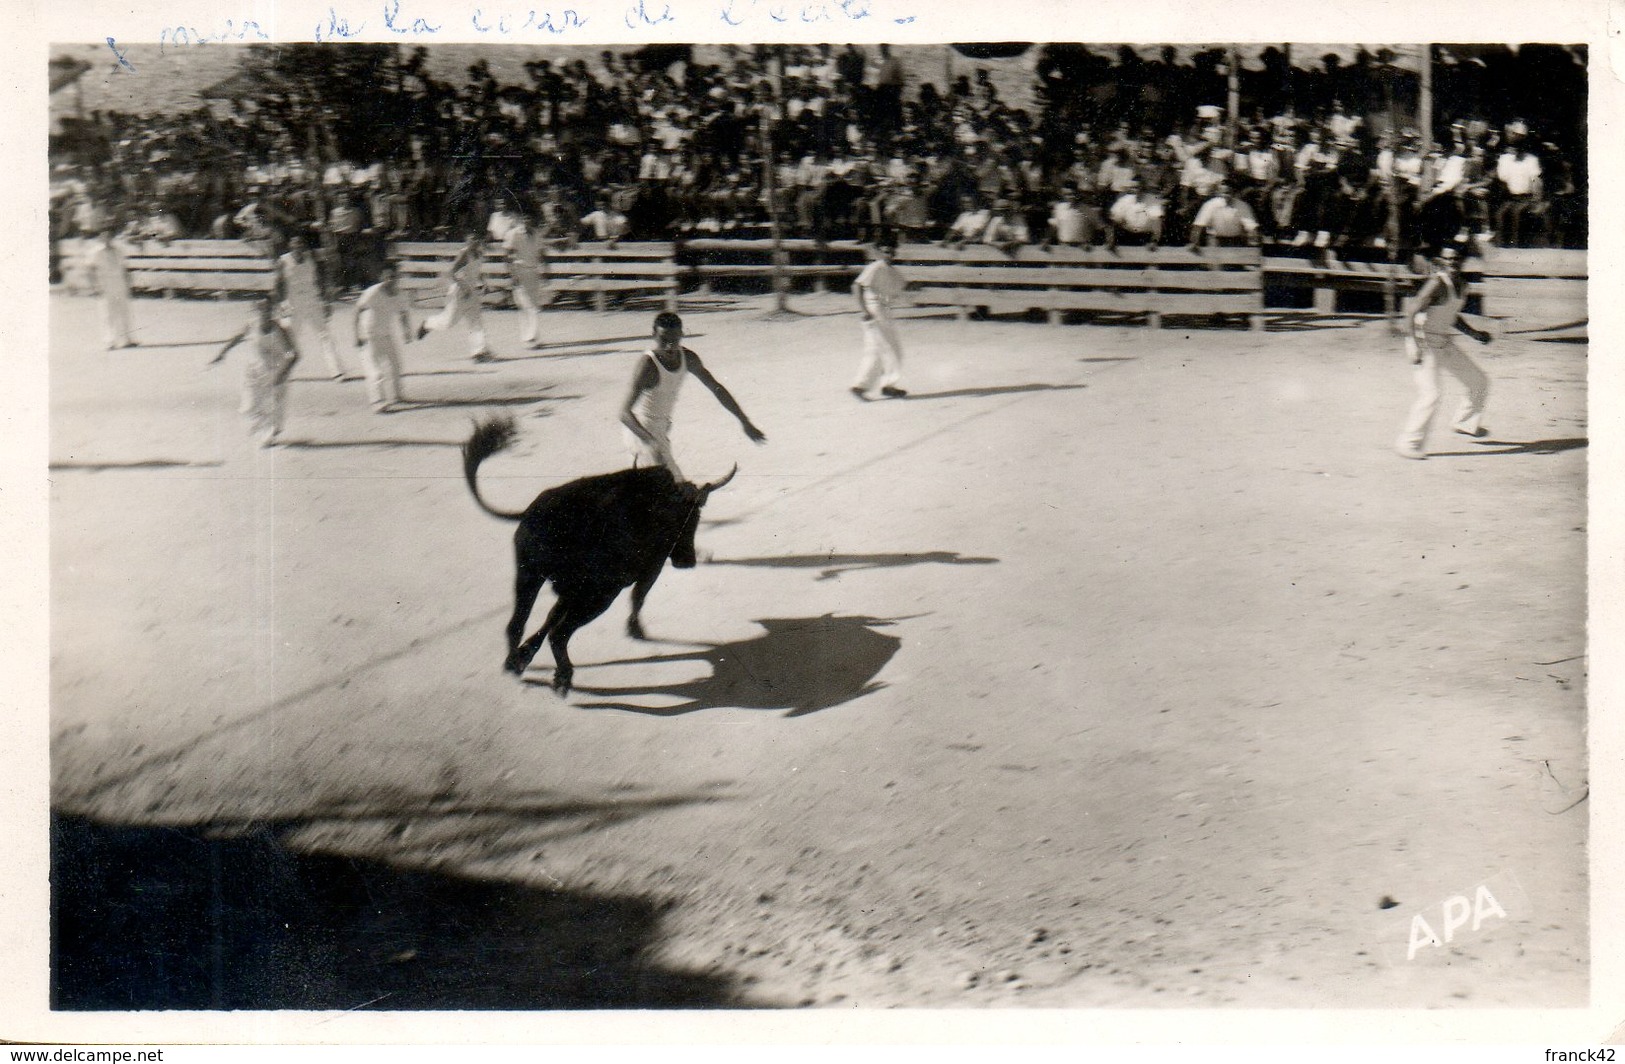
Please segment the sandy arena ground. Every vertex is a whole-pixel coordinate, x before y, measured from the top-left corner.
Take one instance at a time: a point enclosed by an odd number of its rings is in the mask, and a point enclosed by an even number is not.
[[[1586,346],[1507,337],[1474,353],[1494,378],[1486,444],[1436,431],[1429,461],[1403,462],[1388,449],[1412,394],[1408,368],[1382,325],[1344,322],[1274,332],[967,322],[922,310],[904,326],[909,400],[861,404],[846,392],[860,344],[847,296],[797,296],[793,320],[771,320],[761,299],[685,309],[691,343],[769,437],[757,448],[693,381],[678,408],[677,454],[695,480],[741,470],[707,507],[697,569],[665,572],[644,613],[650,644],[624,636],[624,601],[574,639],[577,691],[557,698],[545,649],[522,683],[500,670],[512,572],[511,527],[475,509],[456,452],[474,415],[504,410],[519,419],[523,445],[484,466],[486,498],[515,509],[548,485],[625,464],[615,416],[651,313],[549,311],[544,352],[520,351],[515,313],[490,314],[499,363],[472,366],[455,332],[408,350],[410,411],[371,415],[361,382],[331,383],[318,357],[297,368],[284,448],[257,452],[236,409],[236,365],[203,365],[247,319],[246,303],[140,300],[137,351],[103,352],[94,300],[58,295],[51,304],[52,774],[60,876],[84,902],[80,943],[109,949],[132,887],[95,861],[123,851],[176,897],[200,890],[187,844],[209,842],[215,915],[159,905],[156,943],[222,942],[253,965],[196,959],[193,1006],[399,1009],[686,1006],[1398,1007],[1583,1005],[1587,990],[1585,548]],[[61,967],[63,1004],[114,1008],[134,1002],[128,970]],[[1415,916],[1443,934],[1448,898],[1477,896],[1481,919],[1407,958]]]

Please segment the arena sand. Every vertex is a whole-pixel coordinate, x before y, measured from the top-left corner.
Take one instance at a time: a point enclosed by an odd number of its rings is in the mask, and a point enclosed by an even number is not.
[[[138,350],[101,352],[93,300],[52,299],[52,780],[57,809],[115,825],[283,824],[282,846],[474,882],[647,901],[659,915],[639,965],[714,977],[729,989],[712,1003],[764,1006],[1559,1006],[1583,1003],[1587,985],[1585,685],[1585,346],[1507,338],[1479,355],[1494,380],[1487,445],[1436,436],[1428,462],[1403,462],[1388,449],[1411,395],[1408,371],[1382,324],[1340,322],[1275,332],[960,321],[922,309],[904,325],[909,400],[860,404],[846,392],[861,342],[848,298],[804,295],[782,321],[760,300],[685,307],[690,342],[769,436],[759,448],[691,381],[677,413],[676,450],[695,479],[740,472],[706,509],[697,569],[665,573],[644,611],[651,644],[624,637],[624,601],[574,640],[578,691],[556,697],[545,650],[524,683],[500,671],[512,573],[511,528],[477,511],[462,482],[457,448],[477,414],[516,416],[524,443],[481,470],[487,499],[516,508],[545,486],[623,464],[616,414],[651,313],[549,311],[544,352],[521,352],[513,312],[491,315],[498,364],[473,367],[452,334],[410,348],[407,392],[429,404],[382,418],[368,413],[361,384],[319,380],[319,358],[295,371],[286,448],[250,449],[230,368],[202,365],[249,316],[245,303],[140,301]],[[550,963],[526,951],[569,930],[500,922],[452,942],[409,927],[344,962],[392,967],[417,986],[454,967]],[[1482,917],[1440,946],[1410,947],[1418,915],[1439,933],[1453,898],[1477,898]]]

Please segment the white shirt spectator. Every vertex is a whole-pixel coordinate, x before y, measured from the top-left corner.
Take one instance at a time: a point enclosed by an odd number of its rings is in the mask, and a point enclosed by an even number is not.
[[[601,241],[616,240],[626,232],[627,220],[624,214],[611,208],[599,208],[582,218],[582,225],[590,229],[596,239]]]
[[[1254,180],[1262,182],[1276,179],[1279,175],[1275,153],[1263,148],[1257,148],[1248,152],[1245,158],[1245,170]]]
[[[1138,193],[1130,192],[1119,197],[1110,208],[1110,219],[1120,227],[1134,233],[1148,233],[1153,230],[1155,222],[1164,216],[1164,206],[1157,200],[1142,200]]]
[[[990,210],[963,210],[949,228],[949,239],[971,242],[979,241],[987,229],[992,217]]]
[[[651,151],[644,153],[640,160],[639,179],[645,181],[655,180],[660,181],[669,181],[673,175],[672,158],[663,151]]]
[[[1443,160],[1434,186],[1431,191],[1431,195],[1436,196],[1452,192],[1460,186],[1464,180],[1467,160],[1463,155],[1453,154]]]
[[[1497,177],[1506,188],[1509,194],[1519,196],[1529,195],[1535,192],[1541,175],[1541,166],[1538,158],[1526,152],[1521,159],[1513,151],[1501,154],[1497,164]]]
[[[1361,122],[1361,118],[1338,111],[1331,116],[1328,123],[1331,132],[1336,139],[1348,139],[1353,137]]]
[[[1223,177],[1205,165],[1200,156],[1191,156],[1182,169],[1180,179],[1181,185],[1192,189],[1197,195],[1204,196],[1210,195]]]
[[[829,170],[828,164],[819,160],[814,156],[809,155],[804,157],[797,166],[795,176],[795,185],[801,187],[818,187],[825,184]]]
[[[1198,211],[1191,225],[1220,238],[1229,239],[1245,235],[1250,236],[1258,230],[1258,223],[1250,207],[1239,200],[1232,201],[1221,195],[1216,195],[1204,202]]]
[[[1086,215],[1074,202],[1063,200],[1054,204],[1049,220],[1055,231],[1056,240],[1064,244],[1079,244],[1084,240],[1086,233]]]
[[[1394,158],[1393,165],[1393,172],[1400,179],[1414,185],[1419,184],[1423,165],[1423,158],[1413,149],[1405,149]]]
[[[497,208],[488,220],[487,231],[491,240],[499,243],[503,241],[511,228],[516,224],[517,218],[504,208]]]

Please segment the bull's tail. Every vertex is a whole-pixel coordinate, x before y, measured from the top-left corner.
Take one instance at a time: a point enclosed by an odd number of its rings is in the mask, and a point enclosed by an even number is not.
[[[517,437],[517,429],[512,417],[494,417],[475,423],[471,436],[462,446],[463,466],[466,480],[476,502],[482,510],[495,517],[506,520],[518,521],[524,516],[522,512],[505,512],[494,508],[485,502],[480,494],[477,483],[477,471],[479,466],[487,457],[509,447]]]

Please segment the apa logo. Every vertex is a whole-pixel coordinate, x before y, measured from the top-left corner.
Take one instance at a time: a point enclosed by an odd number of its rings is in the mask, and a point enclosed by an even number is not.
[[[1508,919],[1508,914],[1487,885],[1478,885],[1471,900],[1465,895],[1456,895],[1446,899],[1441,905],[1443,934],[1442,939],[1422,913],[1412,916],[1406,960],[1413,960],[1421,949],[1428,947],[1440,948],[1453,940],[1457,932],[1471,924],[1470,930],[1476,932],[1491,918]]]

